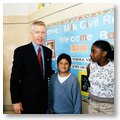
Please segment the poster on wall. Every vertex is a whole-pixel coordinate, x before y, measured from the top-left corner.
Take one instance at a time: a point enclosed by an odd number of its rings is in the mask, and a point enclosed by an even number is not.
[[[114,10],[112,7],[111,9],[107,9],[95,12],[90,14],[84,14],[79,16],[64,20],[53,23],[48,25],[47,27],[46,46],[50,48],[53,52],[53,54],[52,65],[53,69],[57,71],[57,67],[56,62],[58,56],[62,53],[66,53],[70,55],[72,59],[72,63],[70,72],[74,74],[78,79],[80,83],[85,83],[82,80],[83,77],[85,81],[86,70],[86,66],[89,64],[90,60],[90,53],[92,44],[97,40],[105,40],[109,42],[113,47],[114,43]],[[83,89],[83,95],[88,96],[87,91],[85,88],[85,86],[81,86],[84,87],[85,91]],[[84,73],[82,77],[81,78],[82,73]]]

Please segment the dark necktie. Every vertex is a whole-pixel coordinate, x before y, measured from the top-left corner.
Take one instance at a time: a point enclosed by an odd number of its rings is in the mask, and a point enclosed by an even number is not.
[[[42,60],[41,49],[39,47],[38,52],[38,61],[40,66],[42,77],[43,75],[43,64]]]

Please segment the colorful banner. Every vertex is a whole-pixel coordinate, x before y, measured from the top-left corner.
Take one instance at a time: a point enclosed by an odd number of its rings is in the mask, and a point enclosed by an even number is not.
[[[53,59],[52,66],[57,72],[57,68],[56,61],[58,56],[62,53],[66,53],[70,55],[72,59],[71,71],[77,78],[81,69],[81,71],[86,71],[86,66],[89,64],[90,60],[90,53],[93,42],[100,39],[108,41],[111,45],[114,45],[114,10],[113,8],[111,9],[107,9],[102,11],[98,11],[94,13],[88,14],[83,15],[72,18],[54,23],[51,24],[47,26],[46,46],[50,48],[53,52]]]

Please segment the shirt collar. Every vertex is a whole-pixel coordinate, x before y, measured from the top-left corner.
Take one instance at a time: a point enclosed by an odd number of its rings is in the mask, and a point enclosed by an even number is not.
[[[42,51],[42,44],[41,46],[37,45],[33,40],[32,43],[37,54],[37,52],[40,47]]]

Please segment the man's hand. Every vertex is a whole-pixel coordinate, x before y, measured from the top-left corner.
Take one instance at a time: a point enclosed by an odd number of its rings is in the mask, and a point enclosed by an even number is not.
[[[16,112],[14,113],[21,114],[22,109],[23,111],[22,104],[23,103],[16,103],[14,104],[13,105],[13,110]]]

